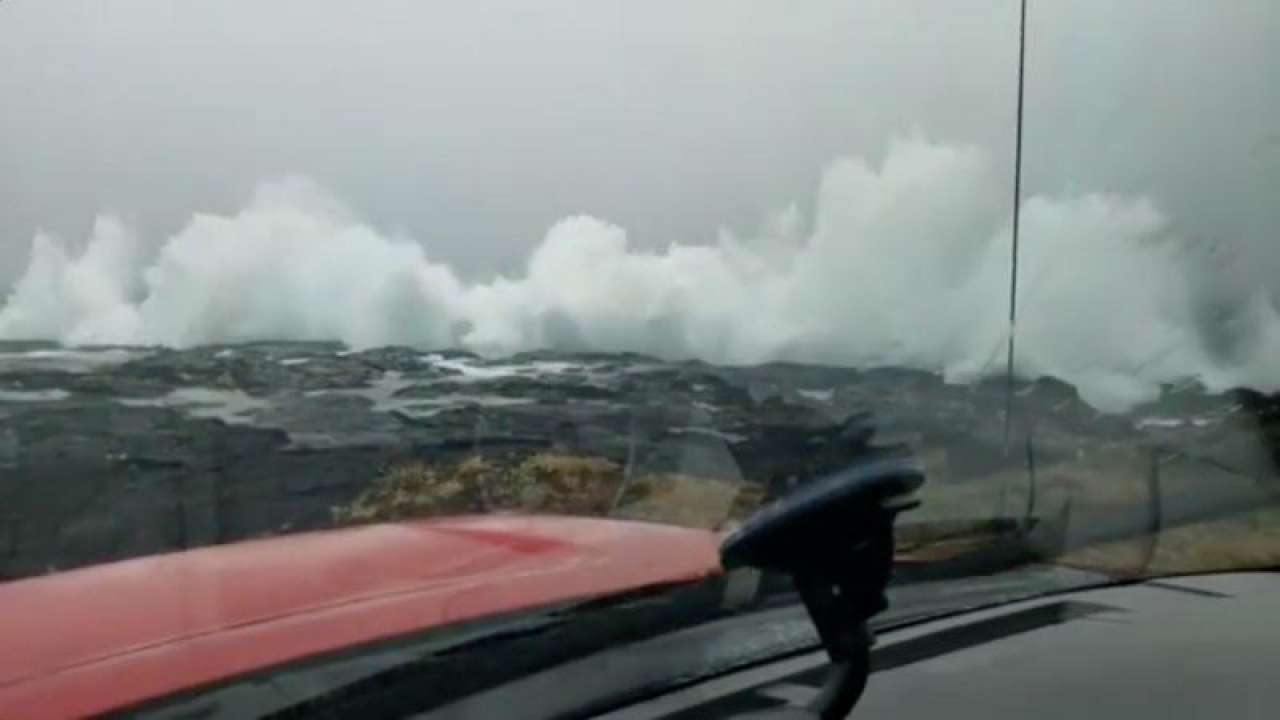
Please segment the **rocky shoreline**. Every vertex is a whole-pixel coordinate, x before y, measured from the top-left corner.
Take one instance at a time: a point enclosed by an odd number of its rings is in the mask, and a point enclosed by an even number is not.
[[[874,448],[901,447],[920,456],[943,494],[1005,477],[998,500],[1015,509],[1025,502],[1029,452],[1042,474],[1120,452],[1181,466],[1194,486],[1255,488],[1272,476],[1267,403],[1237,394],[1209,395],[1194,387],[1171,388],[1159,402],[1117,416],[1096,412],[1066,384],[1050,380],[1017,384],[1011,453],[1005,438],[1003,381],[951,386],[930,373],[895,369],[865,371],[785,364],[732,368],[666,362],[636,355],[534,353],[490,361],[465,353],[386,348],[355,352],[327,343],[276,343],[183,350],[116,348],[66,350],[41,343],[1,343],[0,348],[0,579],[11,579],[140,555],[331,526],[363,501],[366,517],[379,518],[369,499],[398,468],[455,469],[480,457],[490,468],[486,483],[522,483],[526,493],[501,505],[439,505],[438,512],[496,509],[578,511],[568,497],[595,497],[587,512],[613,512],[647,498],[641,518],[697,524],[712,521],[686,509],[694,496],[727,505],[725,522],[790,484],[842,465]],[[430,482],[456,495],[467,492],[465,475]],[[596,475],[546,458],[576,458],[600,464]],[[935,515],[976,513],[948,500],[935,504]],[[667,518],[654,493],[671,492],[668,507],[687,510]],[[688,489],[697,479],[728,490]],[[544,465],[516,472],[536,456]]]

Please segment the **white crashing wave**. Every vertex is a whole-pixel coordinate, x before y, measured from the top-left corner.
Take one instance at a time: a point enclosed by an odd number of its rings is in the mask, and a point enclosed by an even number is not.
[[[357,348],[398,343],[433,348],[458,346],[492,354],[539,348],[633,351],[731,364],[780,359],[868,366],[897,365],[936,370],[958,380],[1001,370],[1007,327],[1009,221],[1006,178],[995,176],[982,150],[911,139],[894,141],[879,168],[857,158],[838,159],[824,172],[811,223],[792,207],[757,237],[742,239],[723,231],[715,243],[644,252],[629,248],[625,230],[590,216],[569,217],[555,224],[530,256],[522,275],[467,285],[410,239],[386,236],[360,221],[314,184],[298,178],[261,185],[249,206],[234,216],[198,215],[146,260],[125,228],[113,218],[99,218],[83,252],[75,255],[49,236],[36,237],[29,266],[0,312],[0,338],[44,338],[71,344],[97,343],[191,345],[264,339],[337,339]],[[1162,381],[1194,376],[1214,385],[1279,385],[1280,320],[1265,297],[1240,313],[1253,350],[1225,365],[1202,347],[1194,302],[1201,265],[1146,198],[1091,195],[1028,198],[1023,209],[1018,371],[1025,376],[1053,375],[1072,382],[1099,408],[1120,408],[1151,396]]]

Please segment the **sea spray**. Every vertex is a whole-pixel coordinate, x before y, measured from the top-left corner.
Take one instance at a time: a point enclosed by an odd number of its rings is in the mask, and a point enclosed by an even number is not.
[[[783,360],[872,367],[899,366],[931,370],[960,381],[1004,371],[998,359],[1006,337],[1009,226],[1006,185],[981,149],[911,138],[894,140],[879,167],[855,156],[836,160],[824,171],[809,223],[794,206],[778,214],[753,238],[722,232],[708,243],[645,251],[630,247],[625,229],[591,216],[568,217],[552,225],[519,274],[470,284],[429,256],[429,244],[379,232],[314,183],[299,177],[262,183],[245,209],[233,215],[196,215],[151,258],[143,258],[127,229],[110,217],[100,217],[80,254],[41,234],[34,242],[29,265],[0,311],[0,339],[50,338],[64,343],[160,344],[177,347],[268,339],[341,341],[357,348],[401,344],[431,348],[460,347],[494,355],[532,349],[627,351],[729,364]],[[1028,197],[1024,203],[1017,373],[1030,378],[1048,374],[1075,383],[1087,401],[1103,409],[1120,409],[1154,396],[1162,382],[1194,377],[1215,386],[1280,384],[1272,359],[1280,340],[1280,322],[1267,294],[1246,294],[1231,333],[1259,339],[1236,347],[1230,358],[1206,350],[1197,299],[1212,266],[1195,261],[1194,246],[1177,236],[1161,210],[1145,197],[1083,194]]]

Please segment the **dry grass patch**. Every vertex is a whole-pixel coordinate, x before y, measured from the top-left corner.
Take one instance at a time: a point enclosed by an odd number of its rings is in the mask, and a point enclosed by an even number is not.
[[[1280,567],[1280,508],[1270,507],[1221,519],[1166,529],[1154,536],[1144,535],[1124,540],[1096,544],[1072,550],[1056,560],[1060,564],[1081,569],[1126,576],[1139,575],[1149,576]]]
[[[352,524],[471,513],[518,512],[620,517],[708,529],[720,528],[728,518],[749,515],[758,505],[763,491],[755,486],[718,479],[673,474],[632,477],[623,489],[624,471],[620,465],[604,458],[542,452],[508,464],[477,456],[453,465],[435,466],[417,460],[390,467],[351,503],[332,509],[335,524]]]
[[[508,511],[579,514],[602,514],[608,511],[622,478],[621,467],[605,459],[545,453],[537,453],[516,464],[503,464],[476,455],[452,466],[436,466],[417,461],[391,466],[363,493],[350,504],[332,509],[337,524],[398,520],[433,516]]]
[[[708,529],[718,529],[728,521],[733,513],[743,485],[721,480],[681,475],[658,475],[634,480],[624,493],[615,515],[623,518],[659,522]]]

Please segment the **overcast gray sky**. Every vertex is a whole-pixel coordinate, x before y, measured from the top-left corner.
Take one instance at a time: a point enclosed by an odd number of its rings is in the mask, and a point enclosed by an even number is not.
[[[936,140],[980,143],[1007,167],[1012,155],[1017,16],[1015,0],[860,1],[728,0],[333,1],[4,0],[0,10],[0,288],[18,273],[37,227],[81,241],[97,212],[115,210],[153,243],[178,229],[194,211],[234,211],[261,179],[294,172],[313,176],[381,230],[407,233],[468,275],[516,268],[553,221],[585,211],[626,227],[639,245],[709,241],[723,223],[747,230],[771,210],[794,200],[807,208],[824,165],[840,154],[879,157],[892,134],[920,130]],[[1155,0],[1144,2],[1030,0],[1025,170],[1030,191],[1092,190],[1149,193],[1187,235],[1211,237],[1252,249],[1280,247],[1280,5],[1272,0]]]

